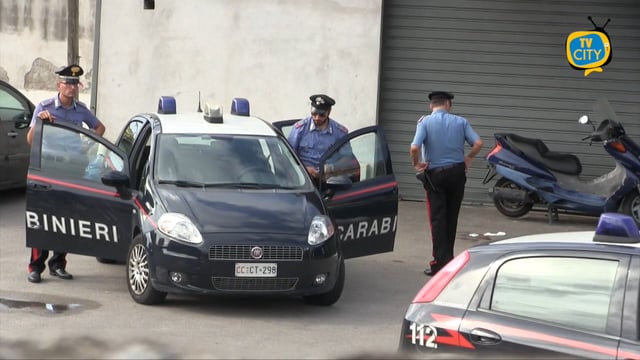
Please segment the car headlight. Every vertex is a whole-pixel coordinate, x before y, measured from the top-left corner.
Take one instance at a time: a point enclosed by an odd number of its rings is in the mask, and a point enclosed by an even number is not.
[[[185,242],[196,244],[202,243],[203,241],[201,234],[191,220],[185,215],[178,213],[165,213],[160,218],[158,222],[158,230],[166,235]]]
[[[333,224],[330,218],[326,216],[315,216],[312,221],[309,229],[308,240],[309,245],[317,245],[322,243],[334,235],[335,231]]]

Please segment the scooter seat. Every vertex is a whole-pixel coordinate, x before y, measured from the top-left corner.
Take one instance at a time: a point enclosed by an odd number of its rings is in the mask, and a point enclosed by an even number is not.
[[[519,151],[531,160],[537,162],[551,170],[565,174],[572,175],[579,175],[582,170],[582,166],[578,157],[569,153],[550,151],[546,145],[542,140],[525,137],[511,133],[506,134],[500,134],[510,145],[513,149]]]

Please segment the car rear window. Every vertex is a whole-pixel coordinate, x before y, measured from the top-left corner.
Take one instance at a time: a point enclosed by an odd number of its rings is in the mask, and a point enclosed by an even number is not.
[[[497,272],[490,308],[495,311],[531,318],[589,331],[605,332],[618,264],[615,260],[584,258],[554,257],[531,257],[511,260],[504,263]]]

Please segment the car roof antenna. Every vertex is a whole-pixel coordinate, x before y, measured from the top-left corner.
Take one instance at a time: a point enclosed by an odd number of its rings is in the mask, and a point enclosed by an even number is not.
[[[201,107],[200,94],[200,90],[198,93],[198,107],[197,112],[201,113],[202,111]]]

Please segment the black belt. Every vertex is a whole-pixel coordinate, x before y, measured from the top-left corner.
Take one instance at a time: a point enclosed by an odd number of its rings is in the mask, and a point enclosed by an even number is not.
[[[463,162],[461,163],[459,163],[447,165],[430,170],[427,170],[427,172],[431,174],[435,174],[443,171],[455,168],[460,166],[464,166],[466,164]]]

